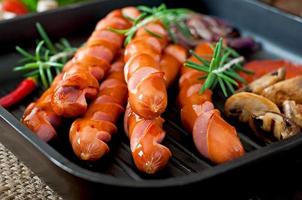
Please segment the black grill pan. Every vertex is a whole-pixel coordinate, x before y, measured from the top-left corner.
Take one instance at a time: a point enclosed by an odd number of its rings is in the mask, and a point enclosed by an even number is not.
[[[39,90],[20,104],[8,110],[0,107],[0,141],[16,155],[51,187],[66,199],[87,199],[91,198],[100,199],[102,195],[110,192],[111,196],[123,194],[142,195],[147,196],[152,195],[159,196],[158,192],[176,194],[180,192],[188,192],[203,195],[207,194],[214,196],[221,195],[234,197],[241,194],[248,198],[259,194],[278,193],[277,188],[291,188],[292,184],[288,179],[300,178],[302,175],[296,173],[298,166],[293,164],[300,163],[299,151],[302,141],[301,135],[265,146],[252,135],[249,128],[236,124],[240,138],[247,152],[243,157],[227,163],[215,166],[208,160],[197,153],[192,142],[189,134],[184,131],[179,120],[177,110],[172,100],[167,111],[164,115],[166,122],[164,126],[167,133],[164,144],[171,149],[173,156],[165,170],[154,176],[149,176],[141,173],[135,168],[130,154],[129,143],[121,127],[111,143],[111,152],[103,159],[95,163],[85,163],[80,161],[74,156],[68,141],[68,126],[71,122],[67,121],[65,126],[59,130],[59,139],[49,144],[40,141],[32,132],[19,122],[25,108],[29,103],[39,96]],[[250,0],[194,0],[178,1],[142,0],[102,0],[59,9],[52,11],[18,18],[0,23],[0,96],[13,89],[21,78],[21,74],[11,72],[19,57],[14,50],[15,45],[30,47],[37,36],[35,29],[35,23],[40,21],[52,38],[66,37],[74,44],[79,45],[90,35],[97,21],[111,10],[128,5],[158,5],[163,2],[172,7],[187,7],[200,12],[218,16],[229,21],[234,25],[244,34],[251,35],[262,44],[262,51],[253,56],[253,58],[282,58],[302,63],[302,57],[298,57],[302,50],[302,37],[297,36],[302,33],[302,25],[301,20],[259,2]],[[274,182],[276,174],[280,182]],[[172,89],[171,96],[173,96],[176,89]],[[218,106],[223,104],[217,100]],[[214,97],[214,101],[220,98]],[[257,184],[252,183],[257,180]]]

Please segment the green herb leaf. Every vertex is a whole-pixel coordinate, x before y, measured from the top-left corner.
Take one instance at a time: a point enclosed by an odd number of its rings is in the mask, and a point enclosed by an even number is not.
[[[36,63],[27,63],[29,64],[25,64],[24,66],[19,66],[14,68],[14,71],[20,71],[27,70],[36,69],[39,65]]]
[[[225,86],[224,82],[222,81],[221,77],[219,77],[217,78],[220,86],[222,90],[224,95],[227,96],[228,96]]]
[[[49,49],[45,50],[44,56],[44,60],[48,60],[49,59],[49,55],[50,51],[48,50]]]
[[[48,88],[48,82],[47,82],[43,68],[43,64],[41,63],[39,63],[39,72],[40,76],[43,86],[44,89]]]
[[[188,27],[184,22],[179,20],[180,21],[175,23],[178,28],[185,37],[190,38],[192,37],[192,35]]]
[[[235,51],[230,48],[223,47],[223,41],[221,37],[215,46],[211,46],[213,50],[213,56],[210,63],[205,58],[198,55],[192,51],[190,51],[191,55],[197,59],[201,63],[196,63],[190,60],[187,60],[184,65],[185,66],[205,73],[205,75],[197,79],[200,80],[206,80],[200,90],[200,93],[204,92],[207,89],[215,89],[218,84],[221,90],[226,97],[229,91],[234,94],[235,88],[233,87],[238,87],[237,81],[244,83],[246,82],[245,79],[240,76],[237,71],[245,69],[239,64],[243,61],[243,57],[242,57]]]
[[[58,51],[63,51],[65,48],[63,44],[59,43],[58,43],[56,44],[55,45],[56,49],[60,50]]]
[[[65,64],[59,63],[48,61],[49,62],[45,62],[45,64],[50,66],[62,68],[64,65]]]
[[[134,21],[134,25],[137,25],[141,20],[147,16],[147,13],[141,13]]]
[[[167,9],[166,5],[162,3],[157,9],[157,12],[166,10]]]
[[[137,9],[142,12],[149,13],[149,14],[153,13],[153,9],[149,7],[141,5],[136,7],[138,8]]]
[[[132,22],[136,21],[135,20],[135,19],[129,16],[124,14],[123,12],[122,15],[125,19],[126,19]]]
[[[47,66],[46,69],[47,78],[48,82],[48,86],[49,84],[50,86],[53,81],[53,77],[50,67]]]
[[[18,46],[16,46],[16,50],[22,55],[26,58],[29,59],[34,60],[35,59],[34,56],[33,56],[28,52],[22,48]]]
[[[150,29],[144,28],[145,31],[150,35],[160,39],[162,38],[162,36],[154,32],[149,30]]]
[[[211,87],[211,89],[215,89],[215,88],[219,82],[218,81],[218,76],[214,81]]]
[[[26,77],[30,77],[37,76],[39,74],[39,70],[35,70],[24,74],[23,76]]]
[[[228,82],[225,82],[228,88],[232,94],[236,91],[235,90],[233,86],[233,85]]]
[[[53,43],[52,43],[47,34],[40,23],[36,23],[36,27],[39,33],[46,45],[49,49],[52,52],[50,53],[55,53],[56,51],[56,50]]]
[[[130,28],[126,30],[109,29],[112,31],[120,34],[124,34],[126,36],[125,40],[124,45],[127,45],[131,40],[134,36],[138,29],[139,29],[151,22],[160,21],[162,22],[168,32],[170,37],[172,41],[177,42],[177,38],[176,35],[172,29],[172,25],[173,26],[179,23],[181,24],[177,27],[179,27],[180,31],[181,31],[187,35],[190,33],[189,29],[182,25],[184,24],[179,22],[183,21],[186,18],[188,18],[190,13],[194,13],[191,11],[192,10],[179,8],[180,9],[169,9],[163,4],[158,7],[152,7],[152,8],[145,6],[138,6],[137,8],[142,12],[140,16],[135,19],[134,20],[134,25]],[[154,32],[148,32],[153,35],[151,36],[158,37],[160,36],[158,34],[154,34]]]
[[[131,31],[133,32],[129,32],[128,37],[127,36],[124,42],[124,43],[126,47],[130,42],[132,38],[135,34],[135,32]]]
[[[27,77],[33,77],[41,83],[42,87],[45,89],[50,86],[54,78],[54,74],[56,75],[60,73],[66,62],[69,57],[73,56],[77,48],[72,47],[68,41],[64,38],[55,44],[51,43],[47,35],[41,25],[37,23],[37,28],[42,37],[42,41],[37,41],[37,45],[33,54],[17,46],[16,49],[23,57],[21,60],[23,65],[15,67],[13,70],[22,72]],[[51,50],[52,46],[54,49],[56,45],[60,47],[54,51]]]
[[[225,47],[225,49],[229,52],[230,52],[233,57],[238,57],[241,55],[233,49],[229,47]]]
[[[199,92],[201,95],[206,89],[210,89],[216,77],[216,75],[212,73],[211,75],[210,73],[206,80],[204,84]]]
[[[199,61],[204,65],[207,67],[211,66],[210,65],[210,62],[206,60],[197,54],[192,50],[189,51],[191,55],[192,55]]]
[[[231,53],[229,52],[225,52],[222,57],[220,61],[220,64],[218,65],[223,66],[225,63],[226,65],[226,63],[228,60]]]
[[[66,38],[62,38],[60,41],[63,46],[67,49],[73,48],[72,47]]]
[[[228,69],[230,70],[224,72],[224,73],[233,78],[241,82],[242,83],[246,83],[246,80],[243,78],[232,69]]]
[[[35,12],[36,12],[36,11],[38,0],[22,0],[22,1],[30,11]]]
[[[109,26],[108,30],[115,33],[123,35],[127,33],[129,30],[130,29],[117,29],[110,27]]]
[[[218,76],[219,76],[225,80],[227,82],[231,83],[236,86],[238,86],[238,83],[231,78],[227,76],[222,73],[218,74]]]
[[[209,72],[209,68],[208,67],[199,65],[191,61],[187,61],[184,65],[184,66],[197,70],[205,72]]]
[[[219,65],[221,58],[220,58],[222,46],[222,39],[221,37],[215,47],[213,57],[210,64],[210,70],[213,70],[218,68],[219,66]]]
[[[40,61],[40,57],[41,59],[40,55],[42,47],[44,43],[44,41],[40,41],[37,46],[35,52],[36,60],[39,61]]]
[[[206,75],[199,77],[198,80],[203,80],[207,78],[207,75]]]
[[[20,64],[27,63],[33,60],[34,59],[29,58],[25,58],[27,57],[21,59],[17,62]]]

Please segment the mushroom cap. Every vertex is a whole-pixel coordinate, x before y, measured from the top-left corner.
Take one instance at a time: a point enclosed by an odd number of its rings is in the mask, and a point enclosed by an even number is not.
[[[280,111],[276,104],[264,97],[259,95],[247,92],[241,92],[236,94],[235,94],[228,98],[226,102],[224,107],[225,109],[225,114],[229,117],[238,117],[240,121],[245,122],[249,122],[249,121],[251,117],[254,113],[265,112],[271,112],[280,113]]]

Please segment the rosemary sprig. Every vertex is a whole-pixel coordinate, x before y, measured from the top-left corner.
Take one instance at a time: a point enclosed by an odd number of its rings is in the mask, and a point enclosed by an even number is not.
[[[234,93],[235,89],[238,85],[237,81],[242,83],[246,83],[245,79],[242,78],[236,71],[242,71],[246,73],[245,70],[241,64],[245,59],[241,56],[234,50],[228,47],[223,47],[223,40],[221,37],[217,44],[215,45],[213,55],[211,61],[209,61],[196,54],[193,50],[189,52],[201,63],[196,63],[189,60],[185,62],[185,66],[193,69],[201,71],[206,74],[198,79],[205,80],[204,83],[199,92],[202,93],[207,89],[214,89],[219,84],[220,88],[225,96],[228,96],[229,93]],[[247,73],[251,73],[250,71]]]
[[[131,19],[133,22],[133,26],[128,29],[120,30],[121,29],[108,28],[112,31],[120,34],[124,34],[126,36],[125,41],[125,46],[129,43],[135,34],[138,29],[146,25],[151,22],[157,21],[161,21],[165,27],[169,34],[170,38],[173,42],[177,43],[177,38],[171,28],[173,25],[188,37],[192,36],[191,35],[189,27],[185,26],[183,22],[185,19],[189,18],[193,11],[185,8],[168,9],[165,5],[166,4],[162,4],[158,7],[154,7],[140,6],[136,7],[141,11],[141,15],[136,19]],[[155,33],[150,30],[146,30],[150,35],[158,37],[161,36]]]
[[[54,78],[54,76],[60,73],[64,65],[70,57],[74,55],[76,48],[71,46],[69,42],[64,38],[59,41],[60,42],[54,43],[52,42],[43,28],[40,23],[37,23],[36,26],[38,32],[42,39],[42,40],[38,41],[36,48],[34,53],[31,53],[22,48],[17,45],[16,49],[21,55],[23,57],[20,61],[21,65],[14,68],[14,71],[19,71],[23,73],[27,77],[33,77],[41,83],[44,89],[48,88],[51,84]]]

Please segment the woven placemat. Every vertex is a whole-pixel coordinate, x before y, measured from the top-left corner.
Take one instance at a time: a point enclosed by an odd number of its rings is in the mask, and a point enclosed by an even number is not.
[[[52,200],[63,200],[59,196],[28,168],[15,156],[6,148],[0,143],[0,200],[9,200],[13,199],[22,200],[32,199],[37,200],[45,200],[43,199]]]

